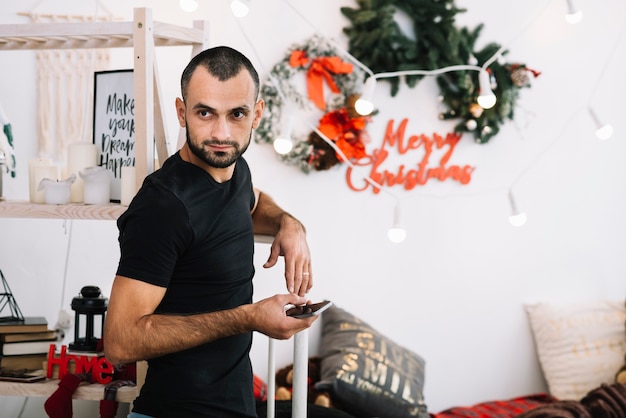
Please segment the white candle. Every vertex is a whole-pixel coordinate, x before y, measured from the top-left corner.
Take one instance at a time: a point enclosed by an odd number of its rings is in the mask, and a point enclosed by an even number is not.
[[[131,166],[125,166],[121,168],[121,196],[120,203],[124,206],[128,206],[135,195],[137,190],[136,187],[136,172],[135,167]]]
[[[45,178],[48,178],[52,180],[58,180],[58,167],[53,164],[51,160],[42,158],[37,158],[29,160],[29,198],[32,203],[45,203],[45,196],[44,191],[38,191],[37,189],[41,180]]]
[[[88,167],[80,171],[80,176],[83,180],[84,184],[84,204],[108,204],[110,200],[110,186],[111,182],[109,170],[102,166],[96,166],[92,167]]]
[[[84,198],[84,185],[83,181],[79,176],[80,169],[81,170],[88,167],[96,166],[97,158],[97,148],[94,144],[87,142],[76,142],[68,145],[68,175],[74,174],[77,177],[75,182],[72,184],[71,189],[70,201],[74,203],[83,202]]]
[[[70,199],[70,189],[72,184],[75,180],[76,176],[72,174],[69,178],[61,181],[57,181],[49,179],[43,179],[38,188],[44,190],[46,204],[67,204]]]

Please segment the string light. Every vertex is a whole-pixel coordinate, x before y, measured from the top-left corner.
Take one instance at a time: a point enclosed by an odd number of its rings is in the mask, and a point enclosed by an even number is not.
[[[477,99],[478,104],[484,109],[489,109],[493,107],[496,103],[497,99],[491,88],[490,74],[484,69],[479,70],[479,87],[480,91],[479,95]]]
[[[290,111],[289,113],[283,115],[282,119],[283,119],[282,129],[278,137],[273,141],[273,145],[274,149],[278,154],[282,155],[286,155],[291,151],[293,147],[293,143],[291,135],[292,131],[293,116],[292,116]]]
[[[273,143],[274,150],[281,155],[286,155],[291,151],[293,147],[293,143],[290,136],[285,136],[281,134],[281,135],[274,140]]]
[[[569,23],[571,24],[575,24],[579,23],[582,19],[583,15],[582,11],[578,10],[573,3],[573,0],[567,0],[567,6],[568,10],[565,16],[565,20]]]
[[[499,50],[480,67],[476,65],[477,61],[470,58],[469,65],[456,65],[434,70],[409,70],[374,74],[370,69],[342,48],[338,46],[339,50],[369,75],[364,84],[362,97],[364,104],[369,103],[365,110],[354,109],[363,116],[371,113],[374,107],[372,99],[377,79],[407,75],[436,75],[448,72],[470,70],[479,71],[479,86],[481,93],[478,102],[485,109],[495,106],[497,98],[491,87],[491,81],[487,69],[494,61],[503,59],[502,54],[506,47],[502,46]],[[527,214],[518,210],[510,188],[508,196],[511,207],[511,214],[508,221],[515,226],[523,226],[527,220]],[[388,231],[389,239],[395,242],[402,242],[406,237],[406,232],[398,223],[398,209],[397,204],[394,213],[394,224]],[[607,138],[611,136],[613,131],[611,125],[602,125],[593,111],[589,106],[589,111],[598,128],[595,134],[600,138]],[[582,13],[575,8],[572,0],[567,0],[568,10],[566,18],[569,23],[578,23],[582,18]],[[341,151],[337,146],[315,127],[311,125],[312,129],[340,155],[347,164],[354,168],[355,166]],[[555,144],[562,135],[558,136],[538,157],[535,161],[526,168],[511,185],[518,181],[540,158],[550,148]],[[374,187],[395,197],[392,192],[369,177],[364,175],[364,180]],[[283,1],[317,31],[315,32],[321,33],[304,15],[287,0]],[[516,37],[521,36],[536,19],[532,19]],[[284,101],[285,98],[276,80],[272,80],[276,86],[279,94]],[[551,2],[546,2],[545,6],[541,10],[542,14]],[[246,32],[240,27],[244,37]]]
[[[388,231],[387,235],[389,240],[394,243],[399,243],[403,242],[406,238],[407,234],[406,230],[401,226],[400,221],[400,215],[399,204],[397,201],[394,209],[393,218],[393,222],[392,226]]]
[[[602,140],[608,139],[612,136],[613,132],[613,127],[609,124],[603,124],[598,117],[593,108],[589,105],[588,110],[596,126],[596,132],[595,130],[596,137]]]
[[[356,101],[354,105],[355,111],[361,115],[366,116],[372,113],[374,109],[373,97],[376,86],[376,79],[374,76],[370,76],[366,81],[363,88],[363,92],[361,96]]]
[[[355,110],[361,115],[368,115],[374,110],[373,95],[377,82],[376,80],[380,79],[411,75],[418,75],[427,76],[438,75],[450,72],[467,70],[474,71],[484,71],[483,68],[475,65],[454,65],[435,70],[408,70],[371,74],[365,82],[363,89],[363,93],[359,99],[355,102]],[[494,105],[495,103],[495,94],[494,96]]]
[[[509,216],[509,220],[510,224],[514,226],[519,227],[523,226],[527,222],[527,217],[526,213],[520,211],[517,207],[511,190],[510,189],[508,195],[511,208],[511,215]]]
[[[179,5],[182,10],[189,13],[196,11],[198,7],[198,3],[197,0],[179,0]]]
[[[247,16],[249,12],[250,7],[249,4],[249,0],[235,0],[231,1],[231,9],[235,17],[241,18]]]

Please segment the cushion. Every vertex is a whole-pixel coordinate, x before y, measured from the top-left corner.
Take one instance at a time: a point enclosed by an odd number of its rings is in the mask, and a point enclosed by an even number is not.
[[[321,349],[321,380],[316,385],[316,389],[328,391],[341,409],[358,417],[392,417],[399,418],[408,417],[429,418],[423,395],[425,361],[415,353],[397,344],[358,318],[335,305],[322,314]]]
[[[615,378],[615,372],[619,369],[626,351],[626,336],[624,330],[626,308],[623,301],[609,301],[605,300],[572,304],[537,303],[526,307],[540,363],[551,394],[561,400],[579,400],[588,392],[604,383],[612,383]]]

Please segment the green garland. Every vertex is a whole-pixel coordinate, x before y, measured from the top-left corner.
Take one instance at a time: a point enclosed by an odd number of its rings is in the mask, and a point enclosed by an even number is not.
[[[349,39],[349,52],[376,73],[412,70],[435,70],[450,66],[471,64],[481,66],[500,50],[500,45],[492,43],[477,51],[474,46],[484,25],[479,25],[474,29],[458,28],[454,25],[456,14],[466,10],[457,8],[452,0],[357,0],[358,8],[341,7],[341,12],[351,21],[352,26],[343,29]],[[513,119],[515,105],[521,88],[529,86],[529,72],[536,76],[537,72],[530,70],[523,64],[508,64],[504,62],[505,50],[499,58],[488,66],[494,92],[499,100],[493,108],[484,110],[477,105],[478,87],[478,72],[469,70],[457,71],[439,75],[436,79],[441,92],[440,101],[448,108],[439,116],[443,119],[460,119],[454,131],[472,133],[477,143],[485,143],[498,133],[500,126],[508,119]],[[398,10],[403,11],[413,19],[414,40],[404,34],[394,18]],[[395,96],[399,89],[400,77],[386,78],[391,84],[391,95]],[[420,75],[405,76],[406,84],[412,88],[424,77]]]

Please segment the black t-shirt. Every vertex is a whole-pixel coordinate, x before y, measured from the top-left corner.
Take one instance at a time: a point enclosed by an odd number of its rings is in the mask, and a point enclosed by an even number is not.
[[[127,210],[118,220],[119,240],[121,255],[117,274],[167,288],[165,295],[155,312],[161,314],[191,314],[228,309],[252,302],[252,290],[254,240],[251,213],[254,203],[254,195],[249,168],[243,157],[237,161],[232,180],[219,184],[202,169],[181,159],[177,152],[165,162],[162,168],[148,176]],[[157,417],[256,417],[249,352],[252,342],[252,332],[221,339],[189,350],[150,359],[146,381],[134,405],[135,412]]]

